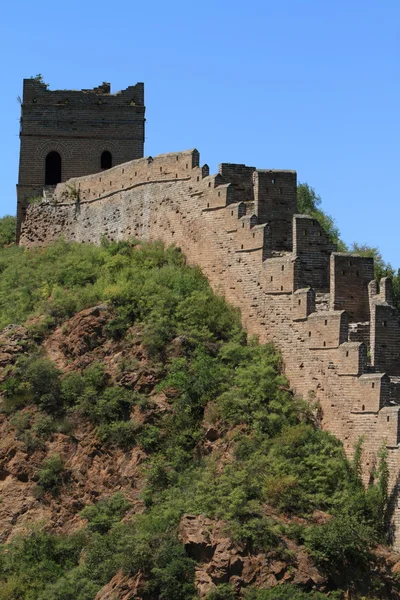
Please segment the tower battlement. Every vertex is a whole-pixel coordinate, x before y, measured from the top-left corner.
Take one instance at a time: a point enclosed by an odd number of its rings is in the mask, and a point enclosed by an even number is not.
[[[53,186],[68,179],[94,173],[142,156],[144,151],[144,126],[145,122],[144,89],[143,83],[138,83],[114,94],[110,94],[110,83],[105,83],[92,89],[74,90],[50,90],[38,77],[23,80],[23,93],[21,109],[21,125],[20,134],[21,142],[19,174],[17,189],[17,236],[18,238],[29,198],[40,195],[44,186]]]

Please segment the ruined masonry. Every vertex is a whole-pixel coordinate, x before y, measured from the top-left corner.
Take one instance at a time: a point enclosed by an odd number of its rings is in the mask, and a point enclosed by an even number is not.
[[[143,157],[145,115],[144,98],[144,86],[141,82],[115,94],[110,94],[110,84],[105,82],[96,88],[80,90],[49,90],[47,85],[39,77],[24,79],[21,111],[20,134],[21,146],[20,153],[19,176],[17,188],[17,238],[24,218],[29,198],[42,194],[43,186],[47,186],[47,192],[51,193],[52,187],[73,177],[87,175],[130,160]]]
[[[360,437],[364,437],[363,469],[366,482],[375,467],[379,450],[386,445],[390,472],[390,511],[392,540],[396,549],[400,551],[400,510],[398,496],[400,461],[399,438],[400,382],[400,337],[399,314],[392,305],[391,281],[373,281],[373,259],[337,252],[318,222],[308,216],[296,214],[296,175],[294,171],[262,170],[239,164],[221,164],[217,174],[210,175],[207,165],[201,166],[198,150],[191,150],[132,160],[93,174],[73,178],[43,191],[43,201],[25,207],[21,219],[20,243],[27,247],[42,246],[62,237],[69,241],[98,244],[104,235],[111,240],[129,239],[160,240],[180,247],[190,263],[199,265],[215,290],[240,309],[244,326],[262,342],[273,342],[281,351],[286,374],[294,391],[317,405],[322,426],[341,439],[349,455]]]

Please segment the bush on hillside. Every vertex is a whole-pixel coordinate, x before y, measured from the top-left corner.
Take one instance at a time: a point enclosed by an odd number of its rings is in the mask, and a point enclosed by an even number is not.
[[[62,243],[26,252],[17,247],[0,251],[0,326],[35,315],[49,315],[51,327],[69,317],[73,311],[101,302],[109,302],[116,321],[108,333],[129,349],[132,342],[125,332],[134,324],[146,357],[160,381],[154,391],[165,394],[165,411],[155,411],[151,395],[139,394],[116,384],[100,361],[79,372],[62,375],[49,360],[36,351],[19,359],[2,386],[5,410],[14,413],[14,423],[29,453],[44,447],[51,433],[83,417],[89,419],[109,453],[116,444],[128,452],[137,443],[148,456],[143,465],[145,513],[120,523],[126,513],[124,499],[102,500],[82,513],[89,521],[79,541],[79,562],[73,542],[62,559],[57,556],[59,537],[48,543],[42,535],[37,554],[37,573],[25,561],[26,544],[12,545],[1,556],[0,587],[22,600],[57,598],[88,600],[120,569],[133,574],[141,570],[147,578],[152,597],[191,600],[194,594],[194,567],[176,533],[183,513],[200,514],[225,521],[232,538],[247,548],[285,556],[284,534],[304,543],[321,565],[331,564],[345,571],[363,563],[375,541],[382,538],[382,511],[373,508],[385,506],[385,469],[377,470],[375,484],[366,492],[361,483],[357,466],[348,464],[341,444],[330,435],[316,429],[308,408],[287,391],[287,382],[280,372],[280,358],[271,345],[260,346],[256,340],[247,340],[237,312],[214,294],[198,269],[185,266],[182,254],[175,248],[166,249],[160,244],[138,244],[134,241],[97,247]],[[45,490],[55,494],[66,480],[62,459],[50,456],[37,472],[42,502]],[[207,455],[204,417],[211,420],[224,443],[214,445],[223,449]],[[278,517],[265,518],[266,503],[288,516],[302,515],[304,524],[300,527],[283,526]],[[327,511],[333,516],[326,526],[307,526],[314,509]],[[303,592],[289,585],[272,590],[286,598],[302,599]],[[130,415],[135,404],[142,413],[143,424],[135,423]],[[41,578],[42,556],[49,560],[50,576]],[[29,418],[15,410],[36,403]],[[137,367],[122,360],[118,375]],[[255,599],[280,598],[265,590]],[[224,599],[232,592],[226,587],[215,590]],[[342,515],[349,515],[347,526]]]
[[[42,495],[45,492],[50,492],[54,494],[58,492],[63,480],[64,468],[64,463],[59,454],[53,454],[43,461],[42,466],[38,471],[36,479],[38,484],[36,492],[38,496]]]
[[[88,506],[81,511],[80,516],[88,520],[88,530],[94,532],[104,534],[108,532],[114,524],[118,523],[130,507],[130,503],[126,499],[122,493],[116,493],[108,499],[100,500],[96,505]]]
[[[0,248],[15,242],[16,230],[16,217],[8,215],[0,218]]]

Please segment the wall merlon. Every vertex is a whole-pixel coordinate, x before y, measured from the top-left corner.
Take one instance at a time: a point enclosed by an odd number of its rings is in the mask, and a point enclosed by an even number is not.
[[[348,340],[348,314],[344,311],[326,311],[322,313],[314,313],[310,314],[306,322],[304,323],[305,337],[308,348],[315,350],[317,349],[336,348]]]
[[[330,304],[331,308],[341,310],[346,310],[351,321],[359,322],[368,321],[370,317],[369,296],[369,284],[374,275],[374,262],[372,258],[361,257],[358,255],[333,252],[330,256]]]
[[[240,218],[234,237],[237,252],[238,251],[248,251],[261,250],[261,261],[263,255],[270,244],[269,231],[265,224],[257,225],[257,218],[253,215],[245,215]]]
[[[400,318],[397,309],[385,303],[372,303],[371,308],[371,328],[370,335],[371,363],[376,369],[385,371],[393,375],[400,375]]]
[[[246,213],[246,204],[243,202],[239,202],[235,203],[230,203],[226,208],[226,212],[228,224],[228,229],[234,228],[236,231],[239,227],[241,222],[240,220]]]
[[[225,183],[231,183],[235,190],[236,201],[254,201],[253,180],[253,172],[255,171],[255,167],[247,166],[243,164],[221,163],[218,168],[218,172],[220,176]]]
[[[206,209],[224,208],[235,202],[235,194],[234,189],[231,184],[221,184],[214,187],[206,188],[205,199],[206,197]]]
[[[226,182],[224,178],[218,174],[213,174],[205,176],[201,182],[202,183],[202,187],[206,189],[209,188],[211,189],[216,188],[225,184],[230,184],[230,182]]]
[[[394,303],[393,296],[393,286],[391,278],[387,277],[380,278],[379,287],[379,292],[377,300],[382,303],[386,303],[392,307]]]
[[[337,349],[336,368],[338,375],[345,376],[351,375],[356,376],[363,374],[368,369],[368,358],[366,345],[362,342],[343,342]]]
[[[204,164],[201,168],[202,179],[208,176],[209,174],[209,166],[206,164]]]
[[[362,374],[357,380],[358,389],[353,398],[352,412],[373,412],[378,414],[381,409],[389,402],[390,392],[390,382],[388,376],[382,373],[372,373],[368,374]]]
[[[312,287],[317,291],[325,292],[329,291],[329,275],[330,255],[337,249],[335,244],[331,243],[327,235],[318,222],[318,221],[306,215],[294,215],[292,224],[293,230],[293,252],[300,258],[302,263],[301,272],[301,279],[298,283],[299,287]]]
[[[271,226],[274,248],[288,251],[292,249],[292,217],[296,210],[297,198],[296,191],[297,187],[296,180],[296,173],[283,172],[277,171],[255,170],[253,174],[254,212],[257,216],[260,223],[264,223],[268,222]]]
[[[335,244],[330,241],[327,235],[317,220],[307,215],[301,215],[295,214],[293,217],[293,250],[297,255],[304,254],[320,254],[322,253],[328,256],[337,249]]]
[[[390,377],[390,404],[396,404],[400,406],[400,378],[398,377]]]
[[[264,279],[264,288],[266,293],[271,294],[278,294],[282,293],[289,294],[293,293],[294,289],[295,258],[293,254],[289,253],[289,254],[271,258],[267,258],[263,261]]]
[[[308,287],[307,288],[297,289],[293,292],[292,301],[292,319],[295,321],[302,321],[306,320],[309,315],[315,311],[315,292],[312,288]]]
[[[399,416],[400,410],[400,406],[385,406],[379,411],[378,418],[378,428],[379,436],[386,444],[386,448],[397,448],[400,440],[399,430],[400,422]]]

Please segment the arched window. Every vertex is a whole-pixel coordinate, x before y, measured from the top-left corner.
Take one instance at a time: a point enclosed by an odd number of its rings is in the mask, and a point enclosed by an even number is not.
[[[110,152],[108,151],[103,151],[101,155],[101,169],[108,169],[112,167],[112,156]]]
[[[59,153],[55,151],[51,151],[46,157],[45,170],[45,185],[55,185],[61,182],[62,166],[62,162],[61,157]]]

